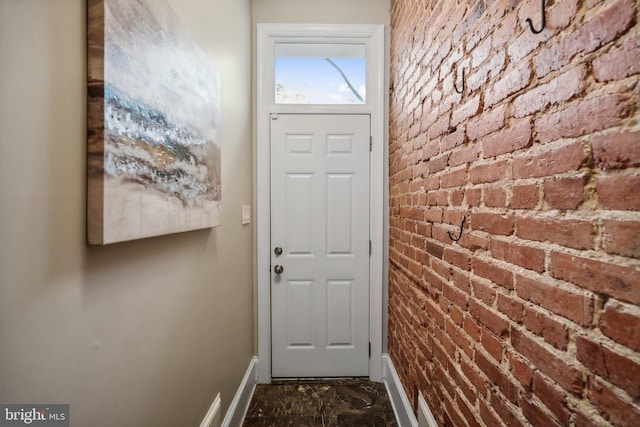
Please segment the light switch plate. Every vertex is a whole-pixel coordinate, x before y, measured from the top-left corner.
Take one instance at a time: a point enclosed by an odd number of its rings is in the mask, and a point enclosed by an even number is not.
[[[242,205],[242,223],[243,225],[248,224],[250,223],[251,215],[250,205]]]

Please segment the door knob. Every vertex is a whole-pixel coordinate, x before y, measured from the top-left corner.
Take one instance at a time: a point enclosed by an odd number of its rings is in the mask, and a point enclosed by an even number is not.
[[[276,275],[281,275],[284,270],[282,266],[281,265],[277,265],[274,267],[274,271]]]
[[[282,248],[280,247],[276,247],[274,250],[275,255],[278,256],[282,254],[283,252]]]

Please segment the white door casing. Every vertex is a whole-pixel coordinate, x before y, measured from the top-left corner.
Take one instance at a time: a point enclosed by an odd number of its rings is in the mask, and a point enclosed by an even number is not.
[[[368,115],[316,115],[272,114],[271,119],[271,202],[272,278],[271,290],[272,336],[272,377],[337,377],[369,375],[369,162],[370,119]]]
[[[369,362],[369,378],[373,381],[381,381],[383,372],[382,358],[386,315],[386,292],[388,269],[388,201],[388,170],[387,166],[388,104],[388,29],[383,25],[258,24],[257,28],[256,111],[256,234],[257,282],[256,299],[258,320],[256,382],[269,383],[272,377],[271,326],[271,229],[270,136],[271,114],[361,114],[370,116],[372,145],[370,157],[370,201],[369,220],[371,247],[369,270],[370,289],[369,296],[369,340],[371,347]],[[276,105],[274,101],[274,68],[275,44],[281,42],[297,42],[364,43],[366,47],[367,69],[367,88],[366,105]]]

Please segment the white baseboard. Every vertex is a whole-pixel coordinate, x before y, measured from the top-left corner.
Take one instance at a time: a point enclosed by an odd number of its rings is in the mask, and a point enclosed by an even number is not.
[[[220,393],[218,393],[212,404],[200,425],[200,427],[220,427],[220,415],[219,413],[221,405],[221,400]]]
[[[383,371],[383,381],[386,387],[399,427],[418,427],[418,423],[412,408],[390,357],[386,353],[382,355]]]
[[[242,381],[226,414],[222,423],[222,427],[240,427],[243,421],[250,403],[256,384],[256,373],[257,357],[253,357],[249,365]]]
[[[438,427],[438,425],[428,406],[428,405],[422,394],[423,393],[419,393],[418,400],[418,427]]]

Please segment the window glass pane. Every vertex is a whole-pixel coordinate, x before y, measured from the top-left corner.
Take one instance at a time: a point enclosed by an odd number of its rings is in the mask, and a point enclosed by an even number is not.
[[[366,69],[365,46],[356,44],[345,44],[277,43],[276,48],[275,71],[275,102],[279,104],[364,104],[366,100]]]

